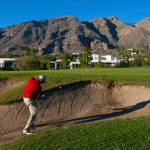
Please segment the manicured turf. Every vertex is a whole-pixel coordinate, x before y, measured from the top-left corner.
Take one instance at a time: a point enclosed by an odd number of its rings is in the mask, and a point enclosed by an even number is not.
[[[40,74],[43,73],[47,75],[48,77],[48,83],[44,85],[44,91],[47,90],[60,86],[69,84],[75,82],[89,80],[99,82],[104,82],[120,84],[138,84],[148,86],[150,86],[150,67],[137,67],[135,68],[94,68],[80,69],[68,70],[40,71],[1,71],[0,73],[0,77],[1,83],[3,80],[10,79],[17,79],[23,82],[22,84],[18,86],[4,91],[0,93],[0,104],[10,104],[21,100],[22,96],[23,89],[28,78],[28,77],[32,76],[36,77]]]
[[[24,136],[10,144],[0,146],[0,150],[63,150],[124,150],[148,150],[150,146],[150,117],[143,117],[141,118],[109,121],[99,122],[94,122],[72,125],[68,125],[61,127],[54,127],[42,132],[35,134],[31,136]],[[150,67],[140,67],[138,68],[106,68],[84,69],[68,70],[46,71],[41,71],[19,72],[0,72],[0,78],[1,82],[8,79],[14,79],[21,80],[22,84],[18,86],[0,93],[0,104],[9,104],[21,100],[23,88],[28,77],[33,76],[37,77],[39,74],[43,73],[47,75],[49,81],[44,87],[45,91],[56,87],[69,84],[74,82],[83,81],[89,80],[99,82],[105,82],[117,84],[138,84],[148,86],[150,86]]]
[[[24,136],[21,138],[10,144],[2,146],[0,146],[0,150],[84,150],[139,150],[148,150],[150,147],[150,118],[148,117],[142,117],[144,118],[129,119],[123,120],[119,120],[100,122],[93,122],[73,125],[69,125],[61,127],[54,127],[45,131],[38,133],[35,134],[31,136]]]

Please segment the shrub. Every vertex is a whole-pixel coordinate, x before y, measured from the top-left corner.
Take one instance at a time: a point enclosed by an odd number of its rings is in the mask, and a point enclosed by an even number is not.
[[[21,57],[19,60],[20,68],[20,70],[37,70],[41,69],[41,64],[38,58],[37,60],[37,57],[29,56],[23,56],[25,57]]]

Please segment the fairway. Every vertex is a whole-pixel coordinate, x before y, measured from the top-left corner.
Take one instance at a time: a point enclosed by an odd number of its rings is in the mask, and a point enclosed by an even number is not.
[[[21,83],[19,84],[18,85],[3,91],[0,94],[0,104],[10,104],[21,100],[22,96],[23,88],[25,85],[27,79],[31,76],[37,77],[40,74],[46,74],[48,77],[48,83],[43,87],[44,91],[52,89],[56,87],[63,86],[76,82],[89,80],[95,82],[105,82],[113,84],[126,84],[141,85],[150,86],[150,67],[137,67],[133,68],[87,68],[83,69],[65,70],[52,70],[42,71],[44,70],[38,71],[1,71],[0,73],[0,77],[1,83],[8,80],[16,80]]]
[[[67,78],[73,81],[76,80],[90,80],[94,81],[101,80],[110,80],[119,82],[126,82],[130,83],[131,82],[136,84],[137,83],[146,84],[146,80],[149,81],[150,81],[149,76],[150,78],[150,67],[136,67],[132,68],[90,68],[80,69],[76,69],[68,70],[70,69],[64,70],[49,70],[43,71],[45,70],[35,71],[2,71],[0,72],[0,76],[1,80],[4,78],[13,78],[26,79],[31,76],[39,76],[37,75],[43,73],[47,75],[48,75],[49,81],[49,82],[53,81],[54,82],[53,84],[58,81],[63,81],[67,79]]]

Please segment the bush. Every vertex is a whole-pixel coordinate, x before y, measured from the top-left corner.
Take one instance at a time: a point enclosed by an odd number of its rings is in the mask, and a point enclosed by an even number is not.
[[[50,63],[50,59],[48,55],[41,55],[43,56],[39,56],[38,58],[40,62],[40,67],[42,70],[46,70],[47,69],[47,65]]]
[[[129,67],[130,65],[131,64],[127,61],[121,61],[120,64],[117,65],[120,67]]]
[[[25,57],[21,57],[19,60],[20,68],[20,70],[40,70],[41,68],[41,64],[38,58],[37,60],[37,57],[29,56],[23,56]]]
[[[100,67],[104,67],[104,63],[100,62],[96,63],[93,63],[89,66],[99,68]]]

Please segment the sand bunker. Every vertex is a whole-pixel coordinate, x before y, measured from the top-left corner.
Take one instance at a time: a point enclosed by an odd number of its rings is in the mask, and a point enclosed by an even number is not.
[[[38,105],[38,113],[36,121],[37,125],[57,123],[60,122],[85,122],[97,120],[108,119],[120,117],[124,118],[125,117],[130,117],[148,115],[150,114],[150,104],[149,106],[150,98],[150,89],[143,86],[130,86],[128,85],[124,86],[112,85],[112,86],[105,84],[86,82],[81,82],[79,83],[73,84],[65,87],[59,88],[46,92],[46,98],[42,100],[39,100]],[[2,140],[2,136],[9,132],[21,129],[25,126],[29,116],[28,108],[24,105],[23,101],[19,103],[10,105],[6,105],[0,106],[0,137]]]

